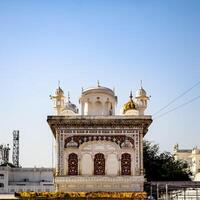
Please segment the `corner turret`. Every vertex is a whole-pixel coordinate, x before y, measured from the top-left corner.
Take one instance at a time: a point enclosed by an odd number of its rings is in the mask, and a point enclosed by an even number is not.
[[[69,93],[68,96],[68,100],[69,101],[65,102],[65,98],[64,93],[60,86],[59,85],[55,92],[55,95],[53,96],[50,95],[50,97],[53,101],[54,105],[54,109],[55,109],[57,115],[73,115],[78,113],[78,110],[75,104],[72,104],[69,97]]]
[[[64,93],[60,86],[58,84],[58,87],[55,92],[55,95],[53,96],[50,95],[50,97],[53,101],[54,105],[54,109],[56,110],[57,115],[60,115],[63,110],[64,110],[65,102],[65,98]]]
[[[139,115],[144,115],[144,112],[147,107],[147,100],[149,100],[149,98],[146,93],[147,92],[143,89],[142,85],[140,89],[136,91],[136,92],[135,100],[136,106],[137,111],[138,109]]]

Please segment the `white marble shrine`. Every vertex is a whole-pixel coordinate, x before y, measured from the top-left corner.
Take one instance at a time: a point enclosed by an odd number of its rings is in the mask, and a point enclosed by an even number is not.
[[[147,132],[152,120],[151,115],[143,115],[147,105],[148,96],[142,87],[137,91],[135,98],[130,93],[130,99],[123,107],[121,115],[115,115],[117,97],[114,91],[106,87],[103,87],[98,84],[96,87],[89,88],[83,90],[79,101],[81,108],[79,113],[76,105],[72,104],[69,99],[66,103],[63,90],[59,86],[55,93],[55,95],[51,97],[54,102],[54,107],[57,115],[48,116],[47,120],[56,140],[56,150],[57,156],[55,182],[57,191],[67,192],[72,191],[76,192],[109,191],[143,191],[144,176],[143,163],[143,137]]]

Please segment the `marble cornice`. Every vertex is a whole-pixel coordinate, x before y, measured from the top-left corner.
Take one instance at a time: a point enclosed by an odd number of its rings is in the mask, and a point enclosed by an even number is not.
[[[88,116],[47,116],[47,121],[55,137],[56,131],[57,130],[61,128],[108,128],[139,128],[143,129],[143,135],[144,133],[145,135],[148,130],[149,125],[153,122],[151,116],[136,116],[130,117],[124,116],[112,116],[106,117],[98,116],[100,117],[94,116],[96,117]]]

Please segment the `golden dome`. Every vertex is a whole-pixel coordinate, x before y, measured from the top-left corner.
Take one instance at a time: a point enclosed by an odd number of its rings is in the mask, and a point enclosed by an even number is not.
[[[132,96],[133,98],[132,93],[131,91],[130,96],[130,100],[126,103],[124,104],[123,109],[123,113],[124,113],[128,110],[136,109],[135,104],[133,101]]]

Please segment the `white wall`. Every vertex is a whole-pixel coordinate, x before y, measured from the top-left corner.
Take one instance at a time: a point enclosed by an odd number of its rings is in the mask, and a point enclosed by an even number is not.
[[[120,175],[121,165],[121,155],[124,153],[129,153],[131,156],[131,174],[135,176],[135,152],[133,148],[132,147],[128,148],[120,148],[116,143],[107,141],[93,141],[91,142],[87,142],[83,144],[78,148],[69,148],[65,149],[64,158],[64,167],[65,175],[69,174],[68,173],[68,157],[70,153],[75,153],[77,154],[79,159],[78,163],[79,167],[79,175],[87,175],[91,176],[94,175],[94,158],[95,154],[99,153],[103,153],[105,157],[105,175],[112,176],[118,176]]]

